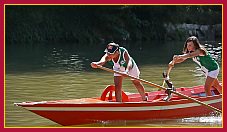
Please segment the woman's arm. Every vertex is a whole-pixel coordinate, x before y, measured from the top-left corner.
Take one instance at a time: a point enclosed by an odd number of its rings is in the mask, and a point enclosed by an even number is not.
[[[174,59],[174,64],[176,64],[184,62],[187,58],[181,58],[175,59],[174,57],[173,61]]]
[[[169,74],[171,70],[174,66],[176,64],[181,63],[186,60],[186,59],[195,57],[200,55],[204,55],[204,52],[198,49],[198,50],[195,51],[191,53],[187,53],[182,55],[175,55],[173,56],[173,60],[169,62],[171,63],[168,64],[167,76],[169,76]]]
[[[173,65],[177,63],[180,63],[186,60],[186,59],[195,57],[200,55],[204,55],[204,51],[203,51],[199,49],[197,49],[197,50],[193,52],[180,55],[174,55],[173,57],[173,61],[172,61],[168,64]]]
[[[204,51],[199,49],[195,50],[194,52],[188,53],[181,55],[178,56],[180,60],[181,59],[186,59],[195,57],[200,55],[204,55]]]
[[[168,77],[169,75],[169,74],[171,70],[174,66],[176,64],[181,63],[187,59],[188,58],[179,58],[178,55],[174,55],[173,58],[173,60],[169,62],[168,66],[167,75]]]
[[[106,53],[98,62],[92,62],[91,65],[92,68],[97,68],[97,65],[101,65],[101,66],[105,64],[106,62],[110,60],[108,56],[107,55]]]
[[[167,75],[166,79],[169,80],[169,76],[170,72],[174,66],[175,64],[180,63],[181,63],[187,59],[180,58],[182,59],[176,59],[174,55],[172,62],[171,60],[168,65],[167,74],[165,75]]]

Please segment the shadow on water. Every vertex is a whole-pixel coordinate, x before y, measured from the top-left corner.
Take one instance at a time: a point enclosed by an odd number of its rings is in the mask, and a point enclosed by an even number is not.
[[[50,121],[18,107],[12,105],[16,102],[31,101],[52,100],[71,99],[89,97],[95,97],[100,96],[103,89],[108,85],[113,83],[113,75],[99,69],[92,69],[89,64],[93,61],[98,61],[104,53],[105,45],[87,46],[86,45],[80,46],[72,44],[35,44],[31,45],[6,45],[6,63],[5,92],[6,98],[5,102],[6,106],[5,112],[6,126],[59,126],[55,123]],[[168,64],[174,54],[181,54],[182,46],[182,42],[152,42],[148,43],[139,43],[132,47],[129,45],[124,45],[128,50],[131,56],[136,60],[141,72],[141,78],[158,84],[162,84],[162,75],[163,70],[166,70]],[[170,127],[179,126],[183,127],[192,126],[200,126],[201,124],[205,126],[222,126],[222,117],[218,116],[208,116],[210,117],[190,118],[171,120],[154,121],[149,120],[143,121],[126,121],[113,122],[101,122],[101,124],[96,124],[88,125],[88,127],[102,127],[121,126],[126,127],[130,126],[147,127]],[[192,61],[189,60],[184,63],[175,66],[171,73],[171,79],[176,87],[201,85],[204,84],[204,76],[202,76],[201,72]],[[204,42],[205,46],[213,57],[217,60],[221,68],[222,66],[222,47],[221,43],[213,42]],[[137,93],[137,92],[130,80],[126,78],[123,83],[123,87],[124,91],[132,93]],[[146,91],[154,91],[158,89],[149,86],[145,85]],[[218,77],[222,81],[222,69]],[[215,122],[208,122],[213,120]],[[86,127],[87,125],[81,126]]]

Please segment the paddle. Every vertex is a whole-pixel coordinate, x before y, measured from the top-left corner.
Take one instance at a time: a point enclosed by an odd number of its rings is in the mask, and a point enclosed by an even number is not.
[[[176,91],[175,87],[174,87],[172,82],[169,81],[168,77],[166,72],[163,72],[163,76],[164,80],[168,87],[166,91],[164,92],[168,94],[169,95],[162,100],[169,101],[171,99],[172,95],[172,94],[171,90]]]
[[[169,66],[166,74],[166,78],[163,79],[162,87],[164,87],[165,81],[168,80],[169,80],[169,76],[171,69],[172,71],[173,66]],[[174,64],[175,63],[173,59],[170,63],[172,63],[174,66]],[[161,90],[160,88],[159,91]]]
[[[100,65],[96,65],[98,66],[96,67],[106,71],[113,73],[116,73],[121,75],[127,77],[131,78],[144,83],[149,85],[152,86],[163,89],[163,90],[167,90],[166,88],[154,83],[138,78],[124,73],[114,70],[104,67]],[[212,106],[200,101],[193,98],[187,96],[183,94],[176,91],[171,90],[169,90],[173,93],[177,95],[185,98],[192,101],[207,107],[208,108],[212,110],[216,111],[220,113],[222,113],[222,111]]]

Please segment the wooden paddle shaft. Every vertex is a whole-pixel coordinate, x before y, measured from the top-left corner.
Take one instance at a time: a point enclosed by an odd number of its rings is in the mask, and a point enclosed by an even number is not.
[[[116,73],[126,77],[129,77],[138,81],[142,82],[151,86],[153,86],[161,89],[166,90],[166,88],[159,85],[145,80],[129,75],[122,72],[121,72],[114,70],[98,65],[96,66],[101,69],[112,73]],[[222,111],[212,106],[200,101],[193,98],[187,96],[183,94],[176,91],[170,90],[171,92],[177,95],[182,97],[187,98],[187,99],[197,103],[205,106],[210,109],[211,109],[220,113],[222,113]]]

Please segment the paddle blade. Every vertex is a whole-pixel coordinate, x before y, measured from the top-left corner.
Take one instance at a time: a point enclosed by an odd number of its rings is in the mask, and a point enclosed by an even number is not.
[[[166,93],[169,95],[162,100],[169,101],[171,99],[172,95],[171,91],[174,90],[172,91],[176,91],[176,90],[173,85],[172,82],[169,81],[169,77],[167,75],[165,71],[164,71],[162,75],[163,75],[163,79],[164,77],[166,83],[168,87],[168,89],[167,87],[165,93]]]
[[[172,82],[169,82],[169,77],[168,77],[166,72],[164,71],[162,75],[163,75],[163,79],[164,78],[166,83],[169,88],[173,88],[173,86]]]

